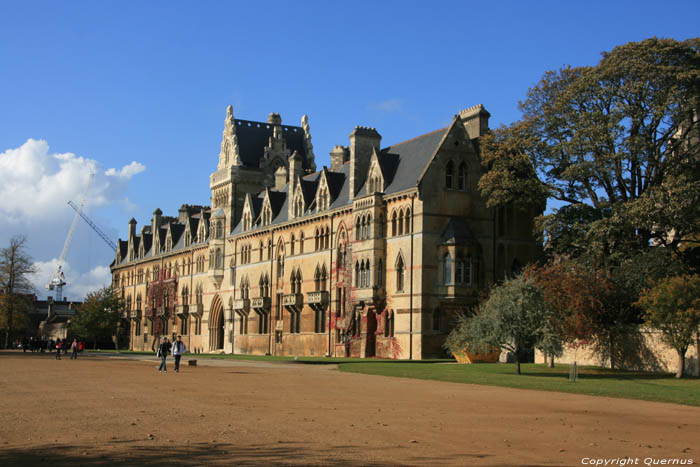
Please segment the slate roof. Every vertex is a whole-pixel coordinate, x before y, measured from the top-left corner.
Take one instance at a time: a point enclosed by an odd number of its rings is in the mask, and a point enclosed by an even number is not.
[[[385,189],[386,194],[396,193],[407,189],[416,186],[419,177],[438,148],[449,127],[446,127],[435,131],[383,149],[380,154],[380,159],[384,173],[389,182]]]
[[[475,238],[465,219],[463,218],[451,218],[441,235],[440,240],[440,244],[470,245],[474,242]]]
[[[243,165],[250,167],[260,167],[260,161],[264,154],[264,148],[268,146],[269,138],[273,135],[274,129],[273,124],[245,120],[235,119],[235,128],[239,149],[240,158]],[[307,156],[304,141],[305,135],[302,128],[295,126],[281,125],[283,137],[289,150],[293,153],[296,150],[302,156],[304,169],[306,167],[306,162]]]

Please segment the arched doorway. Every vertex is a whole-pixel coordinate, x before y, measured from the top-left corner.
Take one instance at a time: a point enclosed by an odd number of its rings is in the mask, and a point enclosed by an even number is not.
[[[376,342],[377,320],[377,315],[375,309],[369,309],[366,314],[367,317],[366,321],[367,325],[366,334],[365,357],[374,357],[376,354]]]
[[[224,346],[224,318],[222,302],[218,294],[213,301],[210,310],[209,328],[210,344],[210,349],[214,351],[217,350],[223,350]]]

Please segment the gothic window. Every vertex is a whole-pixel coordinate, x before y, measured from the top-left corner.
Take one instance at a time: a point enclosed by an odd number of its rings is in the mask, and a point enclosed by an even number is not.
[[[304,211],[303,199],[301,195],[298,195],[295,200],[294,205],[294,217],[300,217],[303,215]]]
[[[221,220],[217,220],[215,226],[215,235],[217,239],[218,239],[222,238],[223,234],[223,229],[222,222]]]
[[[394,316],[392,311],[388,310],[385,313],[385,317],[384,336],[387,337],[393,337],[394,335]]]
[[[304,233],[302,232],[300,232],[299,237],[299,254],[303,254],[304,252]]]
[[[321,284],[320,282],[321,289],[319,290],[326,290],[328,276],[325,264],[322,266],[321,273]]]
[[[467,172],[466,165],[465,163],[461,163],[458,170],[458,181],[457,186],[459,190],[465,190],[466,188],[466,182]]]
[[[268,260],[272,259],[273,255],[272,239],[268,239],[267,252],[267,258]]]
[[[448,190],[453,188],[454,166],[453,162],[449,161],[447,164],[446,169],[445,182],[445,186]]]
[[[216,252],[216,262],[215,264],[217,269],[219,269],[223,268],[223,256],[222,251],[221,249],[217,249]]]
[[[314,276],[314,280],[315,290],[317,291],[321,290],[321,284],[320,286],[321,280],[321,275],[319,267],[317,265]]]
[[[452,260],[450,254],[446,253],[443,257],[443,284],[452,284]]]
[[[355,268],[355,287],[360,287],[360,266],[359,262],[356,261]]]
[[[277,277],[278,279],[283,277],[284,273],[284,258],[283,254],[279,253],[277,259]]]
[[[315,244],[315,251],[317,251],[320,249],[319,246],[319,231],[317,227],[315,230],[314,236]]]
[[[399,212],[397,221],[398,235],[403,235],[404,223],[404,216],[403,209],[400,209]]]
[[[263,243],[261,240],[259,243],[259,261],[262,262],[264,258],[263,259],[264,250]]]
[[[380,215],[377,226],[378,228],[377,237],[379,238],[383,238],[384,236],[384,219],[383,215]]]
[[[411,231],[411,213],[410,209],[407,208],[406,212],[405,213],[405,219],[404,232],[408,235]]]
[[[404,291],[404,273],[405,267],[403,259],[400,254],[397,259],[396,266],[396,287],[397,291]]]
[[[362,239],[361,238],[361,220],[359,216],[358,216],[356,220],[356,235],[355,233],[356,240]]]
[[[241,298],[244,299],[248,299],[249,297],[249,284],[248,277],[246,276],[241,279],[241,283],[240,287],[241,291]]]
[[[391,230],[391,234],[392,236],[396,236],[397,234],[397,213],[395,210],[392,214]]]
[[[293,234],[291,234],[290,241],[290,254],[293,255],[294,255],[295,247],[295,235]]]
[[[377,264],[376,273],[377,274],[376,281],[377,286],[382,287],[383,285],[383,273],[384,275],[383,267],[383,263],[381,259],[379,259]]]
[[[464,282],[465,276],[465,264],[464,260],[460,255],[457,259],[455,271],[455,283],[459,284],[463,284],[465,281]]]

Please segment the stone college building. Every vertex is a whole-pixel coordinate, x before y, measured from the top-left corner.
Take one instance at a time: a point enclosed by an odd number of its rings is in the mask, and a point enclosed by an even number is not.
[[[307,116],[302,117],[301,126],[283,126],[281,116],[272,112],[265,123],[236,119],[231,106],[227,109],[218,165],[210,177],[211,206],[182,205],[175,217],[164,216],[159,208],[154,211],[152,219],[139,230],[135,219],[130,219],[128,239],[119,241],[115,260],[111,266],[114,288],[123,298],[122,326],[127,330],[132,350],[150,350],[158,336],[181,334],[189,351],[279,355],[376,357],[420,359],[444,355],[441,346],[450,329],[454,312],[470,308],[489,285],[536,257],[539,248],[532,235],[533,213],[487,208],[476,190],[480,175],[479,138],[487,131],[489,114],[481,104],[459,112],[447,127],[383,148],[377,129],[358,126],[349,134],[349,146],[335,146],[330,153],[331,166],[317,170]]]

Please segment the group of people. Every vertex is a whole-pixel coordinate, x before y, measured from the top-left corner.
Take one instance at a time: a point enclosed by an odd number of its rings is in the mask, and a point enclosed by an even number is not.
[[[58,338],[54,345],[56,352],[56,359],[61,361],[61,350],[67,353],[69,347],[71,351],[70,359],[77,359],[79,349],[82,352],[81,344],[77,339],[73,339],[71,344],[68,343],[68,339],[60,340],[62,339]]]
[[[18,349],[22,349],[25,354],[28,350],[31,352],[38,352],[42,353],[47,352],[56,351],[56,358],[60,360],[60,352],[62,349],[64,354],[67,354],[69,349],[73,351],[73,345],[69,343],[69,339],[63,339],[57,338],[56,340],[50,339],[46,340],[33,337],[29,338],[25,337],[21,339],[17,339],[14,343],[14,347]],[[77,358],[77,352],[82,352],[85,347],[85,342],[78,338],[72,339],[75,344],[75,357],[71,358]]]
[[[179,366],[182,355],[186,352],[186,348],[179,335],[178,335],[175,342],[170,343],[167,337],[164,337],[157,350],[157,356],[161,358],[161,363],[157,370],[160,372],[167,372],[166,360],[168,355],[172,353],[175,361],[175,366],[174,371],[179,373]]]

